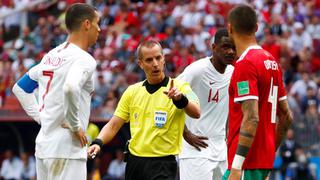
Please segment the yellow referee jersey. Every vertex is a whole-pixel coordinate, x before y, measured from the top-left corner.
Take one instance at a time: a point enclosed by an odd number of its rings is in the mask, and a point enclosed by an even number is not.
[[[170,88],[169,78],[166,77],[167,79],[163,85],[158,90],[151,94],[146,89],[145,82],[140,82],[133,85],[129,86],[122,96],[117,107],[114,115],[130,123],[131,138],[129,147],[130,153],[136,156],[145,157],[159,157],[179,154],[181,149],[183,135],[182,137],[185,121],[185,113],[183,109],[177,109],[173,102],[162,92]],[[188,83],[174,79],[174,86],[190,100],[188,101],[199,102],[197,97],[190,87]]]

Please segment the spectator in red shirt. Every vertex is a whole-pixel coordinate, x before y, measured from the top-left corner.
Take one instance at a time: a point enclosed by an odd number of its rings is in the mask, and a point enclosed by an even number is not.
[[[269,52],[276,60],[280,62],[279,59],[280,61],[281,52],[281,48],[279,44],[278,44],[276,40],[276,36],[272,34],[269,28],[266,28],[265,31],[265,39],[263,43],[262,44],[262,48]]]

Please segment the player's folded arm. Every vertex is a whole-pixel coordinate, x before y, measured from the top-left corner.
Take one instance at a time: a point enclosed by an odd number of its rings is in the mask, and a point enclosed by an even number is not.
[[[34,92],[34,90],[38,88],[38,82],[34,80],[30,77],[28,73],[25,73],[15,84],[12,90],[15,95],[18,99],[23,108],[29,116],[33,118],[39,125],[40,123],[39,112],[39,108],[38,103],[36,97],[33,92]]]

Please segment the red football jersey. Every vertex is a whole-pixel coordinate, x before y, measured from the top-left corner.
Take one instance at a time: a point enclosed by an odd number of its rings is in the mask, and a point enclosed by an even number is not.
[[[276,120],[277,106],[279,101],[286,99],[286,94],[282,78],[282,72],[279,64],[270,53],[264,50],[259,46],[250,46],[240,57],[236,62],[234,72],[232,76],[229,88],[229,129],[227,146],[228,144],[228,169],[231,169],[232,162],[235,155],[238,144],[240,128],[242,122],[243,114],[241,108],[241,102],[250,99],[254,99],[258,100],[259,110],[259,122],[255,138],[242,167],[244,169],[272,169],[275,156],[276,146]]]

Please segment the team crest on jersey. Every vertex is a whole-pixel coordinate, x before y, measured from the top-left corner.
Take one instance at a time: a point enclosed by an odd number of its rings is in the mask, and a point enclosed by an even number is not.
[[[247,81],[240,81],[242,82],[237,82],[238,97],[239,96],[250,94],[249,93],[249,82]]]

